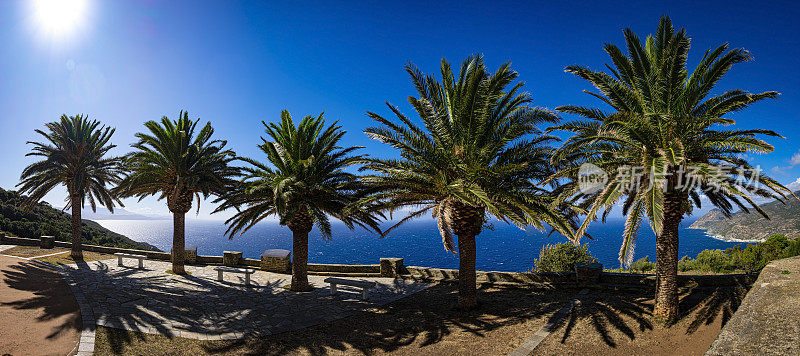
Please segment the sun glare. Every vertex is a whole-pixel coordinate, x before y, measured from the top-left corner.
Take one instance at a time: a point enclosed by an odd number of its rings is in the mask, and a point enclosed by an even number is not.
[[[87,8],[87,0],[33,0],[33,9],[39,30],[50,37],[65,37],[70,35],[83,25]]]

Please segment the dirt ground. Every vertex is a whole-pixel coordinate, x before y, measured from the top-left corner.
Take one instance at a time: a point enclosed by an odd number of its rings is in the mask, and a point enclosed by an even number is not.
[[[511,352],[543,325],[550,316],[571,301],[578,291],[574,289],[526,289],[495,287],[483,289],[479,295],[482,304],[478,310],[465,314],[453,309],[456,298],[456,285],[442,284],[400,300],[341,320],[305,329],[256,339],[216,342],[158,336],[113,329],[97,328],[96,354],[199,355],[215,354],[234,355],[354,355],[391,353],[401,355],[502,355]],[[730,318],[747,291],[743,289],[696,289],[683,293],[681,303],[683,313],[679,322],[670,328],[659,327],[651,318],[652,293],[646,291],[634,292],[592,292],[581,297],[581,303],[534,352],[539,355],[702,355],[720,331],[722,324]]]
[[[227,355],[274,355],[278,354],[303,355],[341,354],[353,355],[393,353],[403,355],[502,355],[512,351],[543,324],[550,315],[563,307],[577,291],[570,289],[549,290],[545,289],[491,288],[480,290],[479,295],[482,305],[478,310],[465,314],[453,309],[457,297],[455,284],[436,286],[384,306],[333,322],[304,329],[255,339],[224,342],[209,342],[136,333],[114,329],[98,328],[96,344],[96,354],[183,355],[222,354]]]
[[[580,303],[566,320],[534,350],[537,355],[703,355],[720,332],[723,325],[730,319],[747,292],[745,288],[722,288],[718,289],[696,289],[682,293],[680,306],[683,315],[677,323],[668,328],[661,326],[650,317],[653,304],[652,293],[638,292],[591,293],[580,299]]]
[[[0,354],[21,355],[66,355],[74,349],[80,336],[81,324],[79,309],[68,287],[58,272],[51,268],[32,262],[9,257],[0,257],[0,312]]]

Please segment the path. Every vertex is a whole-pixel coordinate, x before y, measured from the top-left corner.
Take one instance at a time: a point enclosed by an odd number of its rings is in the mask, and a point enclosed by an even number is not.
[[[145,270],[117,266],[116,259],[69,266],[66,271],[82,292],[98,325],[141,332],[206,340],[223,340],[270,334],[299,329],[349,316],[359,311],[388,303],[426,288],[427,284],[409,282],[387,278],[359,278],[378,282],[378,288],[372,290],[367,301],[359,300],[359,293],[341,287],[338,295],[330,296],[328,286],[321,281],[326,277],[309,276],[309,280],[316,288],[313,292],[301,293],[290,292],[282,287],[290,285],[291,275],[257,271],[252,277],[252,287],[243,286],[241,275],[225,274],[225,282],[217,282],[213,266],[185,266],[189,276],[177,276],[166,273],[172,265],[168,262],[145,261]],[[136,261],[127,261],[133,267]]]
[[[13,257],[0,256],[0,275],[2,279],[0,285],[0,354],[25,355],[65,355],[75,350],[81,331],[81,318],[78,306],[57,268]]]
[[[736,312],[711,346],[706,355],[800,355],[800,256],[771,262],[764,268]]]

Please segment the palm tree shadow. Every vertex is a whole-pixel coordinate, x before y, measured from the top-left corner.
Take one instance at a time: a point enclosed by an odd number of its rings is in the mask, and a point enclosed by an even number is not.
[[[574,290],[563,290],[499,288],[485,289],[478,295],[482,303],[476,311],[463,312],[453,308],[457,297],[454,286],[447,284],[439,284],[412,296],[378,307],[362,311],[350,317],[292,332],[264,336],[256,339],[244,339],[219,343],[208,343],[203,345],[205,352],[213,354],[223,354],[244,352],[248,354],[268,355],[304,352],[313,355],[326,355],[332,350],[341,351],[352,349],[364,354],[385,353],[416,343],[421,347],[432,345],[440,342],[453,333],[468,333],[481,338],[493,330],[539,318],[543,318],[561,309],[575,292]]]
[[[721,325],[724,326],[730,319],[741,304],[742,301],[749,290],[749,286],[742,285],[727,287],[720,287],[711,289],[705,288],[706,289],[695,288],[689,291],[681,300],[680,309],[682,312],[681,319],[691,319],[686,331],[687,335],[696,332],[701,326],[713,324],[717,318],[721,318]]]
[[[620,332],[633,341],[636,336],[635,328],[641,332],[650,330],[654,327],[649,319],[652,307],[647,304],[647,299],[639,292],[632,292],[619,291],[611,293],[589,293],[579,298],[575,306],[569,314],[564,332],[560,340],[563,344],[571,334],[577,323],[584,319],[588,319],[590,323],[600,336],[606,345],[616,347],[617,343],[610,332],[614,329]]]
[[[78,306],[68,286],[63,279],[57,267],[25,261],[10,266],[3,270],[3,282],[10,288],[31,293],[35,296],[25,299],[1,303],[6,306],[21,310],[41,310],[41,314],[35,319],[39,322],[46,322],[69,315],[64,321],[55,326],[47,338],[53,338],[71,330],[79,332],[83,329]]]
[[[648,289],[593,293],[579,299],[578,304],[570,313],[560,341],[564,344],[580,322],[588,322],[607,346],[616,347],[618,342],[613,335],[619,333],[631,340],[635,339],[639,333],[653,329],[652,313],[653,303],[653,291]],[[741,303],[749,288],[744,285],[730,287],[704,288],[688,288],[681,293],[679,307],[682,315],[669,327],[684,327],[679,325],[687,325],[686,334],[692,334],[702,326],[711,324],[721,316],[723,327],[732,316]]]

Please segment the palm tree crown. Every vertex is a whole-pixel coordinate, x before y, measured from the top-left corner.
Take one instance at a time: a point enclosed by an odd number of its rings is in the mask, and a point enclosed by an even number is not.
[[[20,194],[29,194],[25,205],[30,206],[38,202],[57,185],[63,185],[67,187],[66,209],[72,209],[72,247],[71,256],[76,260],[82,258],[81,245],[81,211],[87,199],[94,212],[97,205],[106,206],[111,212],[116,204],[122,205],[108,187],[119,182],[121,171],[118,157],[107,157],[108,152],[115,146],[109,142],[115,130],[101,125],[97,120],[89,120],[85,115],[68,116],[62,115],[59,121],[46,124],[48,131],[36,130],[47,142],[27,142],[34,145],[32,152],[26,155],[44,158],[25,168],[21,175]]]
[[[332,236],[329,216],[335,217],[351,229],[356,225],[378,231],[379,225],[373,216],[357,209],[347,209],[360,198],[363,190],[357,176],[344,169],[355,164],[365,156],[350,154],[362,147],[341,148],[337,145],[345,133],[336,122],[326,127],[322,113],[317,117],[307,116],[296,126],[287,110],[281,112],[281,124],[262,122],[271,141],[263,138],[260,148],[274,168],[250,158],[240,158],[252,166],[243,168],[244,178],[238,189],[220,199],[222,203],[217,210],[224,210],[233,207],[244,207],[228,221],[228,232],[230,236],[243,233],[268,216],[277,215],[282,225],[297,224],[299,218],[318,227],[324,238]]]
[[[34,130],[46,139],[46,143],[30,142],[35,147],[26,155],[44,158],[26,167],[21,174],[20,194],[28,194],[27,204],[35,204],[57,185],[65,185],[70,196],[66,199],[67,207],[71,209],[72,197],[79,197],[77,203],[82,206],[87,198],[94,211],[97,205],[105,206],[112,212],[115,205],[121,203],[110,193],[109,186],[119,182],[120,176],[119,158],[107,156],[108,152],[116,146],[109,143],[110,139],[114,132],[113,128],[101,126],[99,121],[89,119],[83,115],[70,116],[62,115],[59,121],[46,124],[48,131]]]
[[[124,158],[129,173],[118,187],[119,192],[125,196],[134,196],[142,199],[147,196],[154,195],[161,199],[167,200],[170,211],[186,213],[191,209],[192,200],[196,197],[199,205],[200,196],[206,197],[223,193],[232,182],[238,171],[228,164],[236,157],[232,151],[225,148],[226,141],[211,139],[214,131],[209,121],[196,133],[198,120],[193,121],[188,118],[188,112],[181,111],[177,120],[173,121],[166,117],[161,118],[161,122],[149,121],[144,124],[149,133],[137,133],[138,142],[131,146],[137,150]]]
[[[466,58],[456,78],[447,61],[443,60],[441,67],[442,83],[431,75],[425,76],[413,64],[405,67],[420,96],[408,98],[424,125],[420,127],[392,105],[387,103],[399,122],[392,121],[370,111],[367,115],[382,125],[364,130],[368,136],[400,150],[401,159],[368,159],[364,168],[380,173],[364,178],[378,192],[365,200],[373,209],[390,211],[405,206],[419,207],[393,227],[429,212],[437,219],[444,246],[449,251],[455,251],[452,237],[457,220],[453,209],[461,205],[479,208],[477,223],[484,224],[487,213],[503,221],[523,226],[532,225],[542,229],[545,223],[568,232],[568,226],[554,208],[546,190],[536,184],[553,173],[550,162],[551,146],[557,138],[541,134],[537,124],[557,122],[558,118],[551,111],[527,105],[533,101],[527,92],[519,92],[525,83],[519,82],[508,88],[519,75],[506,62],[494,73],[488,73],[481,56]]]

